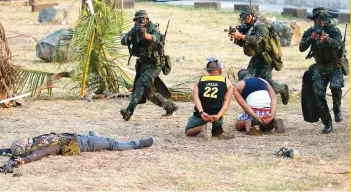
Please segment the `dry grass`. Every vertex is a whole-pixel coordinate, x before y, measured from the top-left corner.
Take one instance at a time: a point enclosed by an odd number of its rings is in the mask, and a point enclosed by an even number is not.
[[[0,147],[7,147],[14,138],[36,135],[49,132],[71,132],[86,133],[91,129],[97,130],[100,134],[120,140],[132,140],[153,135],[156,139],[156,145],[147,149],[118,152],[110,152],[84,153],[79,156],[66,157],[54,156],[22,167],[16,171],[22,173],[23,177],[11,177],[11,175],[0,175],[0,190],[16,191],[41,190],[161,190],[343,190],[349,190],[349,95],[342,101],[344,122],[335,125],[334,132],[326,136],[320,133],[321,125],[307,123],[302,120],[302,115],[298,96],[294,96],[288,106],[278,105],[278,117],[283,118],[286,126],[286,134],[271,134],[252,137],[237,132],[235,139],[205,141],[200,137],[190,138],[184,137],[184,129],[187,119],[192,113],[193,104],[189,102],[178,102],[179,110],[173,117],[161,118],[162,109],[150,103],[139,106],[131,120],[127,122],[123,121],[118,110],[128,105],[128,99],[120,99],[98,100],[88,103],[78,100],[32,100],[22,107],[6,109],[0,109]],[[220,59],[226,68],[233,67],[238,69],[247,67],[249,58],[243,55],[241,49],[231,43],[223,29],[237,22],[237,15],[229,11],[209,11],[167,6],[159,6],[153,3],[136,3],[136,9],[147,9],[152,21],[160,23],[161,32],[165,29],[168,20],[171,20],[167,38],[166,51],[174,60],[179,57],[186,58],[180,63],[174,62],[174,68],[171,74],[162,78],[171,86],[204,74],[205,57],[215,56]],[[29,7],[16,7],[2,6],[0,19],[9,37],[19,34],[28,34],[38,39],[46,35],[48,30],[61,28],[63,26],[39,25],[36,21],[38,13],[31,13]],[[280,72],[274,72],[274,79],[288,84],[293,89],[300,90],[302,73],[313,61],[304,59],[306,53],[300,53],[297,47],[283,48],[286,67]],[[56,65],[39,62],[34,52],[24,52],[21,45],[12,43],[12,51],[16,56],[13,62],[32,68],[50,70],[56,70]],[[285,142],[289,142],[289,146],[298,149],[302,155],[301,160],[293,160],[278,158],[273,155]],[[235,118],[242,111],[233,99],[226,120],[232,129]],[[67,98],[67,91],[60,86],[54,90],[54,98]],[[302,31],[312,24],[301,20]],[[349,88],[348,77],[345,81],[345,91]],[[71,13],[71,21],[75,20],[77,13]],[[134,66],[125,66],[132,71]],[[306,138],[301,147],[296,147]],[[62,2],[67,5],[71,2]],[[131,14],[136,10],[130,10]]]

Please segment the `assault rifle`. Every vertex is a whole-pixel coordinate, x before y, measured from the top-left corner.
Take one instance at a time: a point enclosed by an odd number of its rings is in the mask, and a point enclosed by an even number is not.
[[[224,32],[228,32],[228,36],[231,37],[231,34],[236,32],[237,31],[241,32],[240,31],[240,25],[237,26],[233,28],[234,27],[230,26],[229,29],[224,29]],[[232,37],[230,40],[233,41]]]
[[[314,27],[313,25],[312,32],[318,33],[316,34],[320,36],[322,35],[324,31],[323,28],[315,25]],[[313,57],[313,51],[312,47],[311,47],[309,52],[305,58],[305,59],[309,59]],[[317,41],[318,43],[318,40]]]
[[[129,34],[127,35],[132,37],[132,42],[129,41],[128,46],[129,53],[130,55],[128,61],[128,66],[131,58],[133,54],[133,49],[131,44],[133,44],[133,46],[136,46],[139,42],[145,38],[145,35],[146,29],[147,28],[136,25],[135,25],[129,33]]]
[[[11,158],[9,161],[2,166],[0,166],[0,173],[13,173],[13,172],[12,168],[17,166],[19,165],[17,161],[14,160],[14,158]]]

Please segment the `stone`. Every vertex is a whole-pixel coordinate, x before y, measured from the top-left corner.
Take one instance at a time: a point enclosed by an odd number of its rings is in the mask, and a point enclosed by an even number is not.
[[[38,12],[44,9],[56,6],[58,6],[58,3],[47,3],[43,4],[32,4],[32,12]]]
[[[67,36],[72,33],[73,29],[61,29],[54,32],[40,40],[39,42],[36,46],[36,55],[41,59],[45,61],[51,62],[54,58],[55,50],[58,49],[57,56],[57,61],[64,61],[69,60],[70,56],[69,53],[71,52],[68,50],[71,39],[69,38],[65,38],[64,40],[60,40],[60,39],[63,35]]]
[[[195,8],[206,9],[221,9],[221,2],[194,2],[194,6]]]
[[[273,23],[273,27],[274,29],[277,33],[280,39],[280,43],[282,47],[290,46],[294,45],[298,45],[301,40],[302,35],[300,30],[300,26],[295,22],[280,21],[276,21],[274,22]]]
[[[282,15],[291,16],[299,18],[307,18],[307,10],[306,8],[302,8],[288,7],[284,7],[283,10]]]
[[[38,17],[38,21],[42,23],[45,22],[50,22],[56,24],[62,24],[67,23],[68,9],[66,6],[54,6],[56,7],[52,7],[41,10]]]
[[[250,4],[244,3],[246,4],[234,4],[234,11],[241,11],[245,10],[250,9]],[[259,13],[259,4],[251,4],[251,9],[257,13]]]

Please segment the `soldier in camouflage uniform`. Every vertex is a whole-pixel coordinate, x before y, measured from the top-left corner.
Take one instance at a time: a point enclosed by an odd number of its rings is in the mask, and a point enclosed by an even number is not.
[[[124,36],[121,41],[121,45],[132,45],[131,51],[131,55],[138,57],[136,67],[137,74],[134,83],[133,92],[128,107],[125,109],[121,109],[120,112],[124,120],[128,121],[132,115],[137,105],[145,100],[145,97],[156,105],[163,107],[166,111],[165,116],[170,115],[177,110],[176,104],[162,96],[156,89],[154,85],[155,78],[157,78],[161,72],[160,57],[159,52],[164,48],[159,46],[163,38],[158,29],[158,26],[154,24],[150,21],[146,11],[144,10],[140,10],[135,13],[134,21],[136,26]]]
[[[312,78],[313,90],[319,110],[319,115],[324,125],[322,132],[326,134],[332,132],[332,121],[326,99],[326,91],[329,81],[333,100],[333,109],[335,118],[335,122],[341,122],[343,119],[341,112],[341,108],[342,87],[344,87],[344,83],[342,71],[338,64],[338,56],[342,43],[342,35],[340,29],[333,24],[332,24],[326,9],[322,7],[313,9],[313,15],[311,19],[314,21],[314,26],[305,31],[299,46],[300,52],[306,51],[311,45],[311,50],[307,57],[314,57],[316,63],[308,69],[313,73]]]
[[[256,17],[254,12],[250,10],[245,10],[240,14],[240,18],[242,22],[240,29],[235,32],[231,33],[231,40],[234,39],[234,43],[238,45],[243,48],[244,54],[251,57],[247,70],[255,77],[259,77],[266,80],[273,88],[276,93],[280,93],[282,100],[283,104],[287,104],[289,100],[289,90],[287,85],[278,83],[272,80],[272,71],[274,67],[272,63],[267,63],[264,58],[262,53],[266,51],[265,47],[266,45],[264,38],[269,38],[269,31],[266,25],[260,22]]]

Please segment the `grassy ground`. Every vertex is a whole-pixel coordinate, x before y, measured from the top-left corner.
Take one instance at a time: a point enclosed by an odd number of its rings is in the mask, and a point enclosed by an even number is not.
[[[20,137],[33,136],[49,132],[76,132],[84,134],[93,129],[104,135],[120,140],[134,140],[153,135],[156,139],[155,146],[147,149],[117,152],[108,152],[84,153],[79,156],[66,157],[55,156],[15,169],[23,176],[0,175],[0,190],[82,190],[262,190],[349,190],[349,93],[342,101],[344,121],[334,125],[335,129],[331,134],[323,135],[320,131],[323,125],[316,123],[312,124],[303,122],[299,94],[295,94],[287,107],[279,103],[277,116],[284,119],[287,133],[253,136],[237,133],[235,139],[205,141],[201,137],[189,138],[184,136],[184,128],[188,117],[192,114],[193,104],[189,102],[178,102],[179,110],[171,117],[164,118],[160,116],[164,110],[150,103],[139,106],[131,120],[126,123],[119,114],[119,109],[128,105],[128,98],[98,100],[88,103],[78,100],[67,100],[70,94],[61,84],[54,91],[54,99],[28,101],[24,107],[0,109],[0,147],[8,147],[13,139]],[[238,23],[238,14],[229,10],[216,11],[212,10],[196,10],[190,7],[181,7],[148,3],[136,3],[136,9],[146,9],[152,21],[160,24],[160,30],[164,31],[168,20],[171,20],[167,38],[166,53],[171,55],[174,67],[170,75],[162,77],[168,85],[174,85],[186,81],[191,81],[184,86],[192,87],[195,76],[204,75],[205,57],[216,57],[224,64],[225,72],[231,67],[235,69],[246,68],[249,58],[243,55],[241,48],[231,43],[223,29]],[[9,42],[14,56],[14,63],[23,65],[29,68],[52,71],[57,71],[57,65],[41,62],[35,56],[35,44],[28,40],[27,34],[39,40],[50,31],[68,26],[54,25],[40,25],[36,20],[39,13],[32,13],[29,7],[11,7],[3,4],[0,8],[0,17],[9,38],[25,33]],[[273,72],[274,79],[289,84],[291,90],[300,90],[302,74],[313,61],[303,59],[307,53],[300,53],[296,46],[283,48],[285,68],[279,72]],[[272,155],[285,144],[300,151],[302,158],[298,160],[283,159]],[[226,121],[233,129],[235,118],[241,111],[237,103],[233,100],[226,116]],[[78,1],[73,6],[69,21],[74,22],[78,15]],[[302,30],[312,25],[310,21],[298,20]],[[345,80],[344,93],[350,88],[348,76]],[[123,67],[133,75],[134,65]],[[282,17],[275,13],[267,13],[271,16],[276,15],[278,19],[292,19]],[[182,62],[175,62],[176,58],[182,58]],[[72,3],[64,0],[63,4],[69,5]],[[128,10],[132,14],[136,10]],[[332,99],[328,96],[329,104]]]

